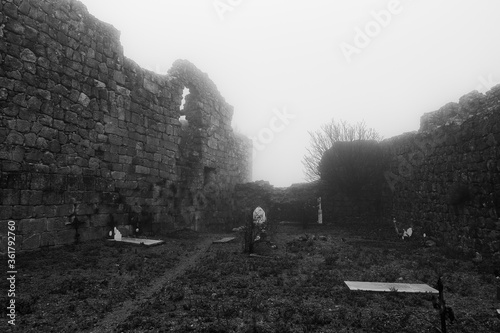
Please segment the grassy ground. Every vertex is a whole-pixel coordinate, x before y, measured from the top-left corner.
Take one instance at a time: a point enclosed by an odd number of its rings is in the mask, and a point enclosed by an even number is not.
[[[440,325],[439,317],[432,305],[432,296],[423,294],[352,292],[344,284],[344,280],[392,282],[425,283],[435,286],[439,276],[443,276],[447,304],[453,308],[457,319],[448,325],[448,332],[500,332],[500,320],[496,316],[496,286],[491,263],[473,264],[469,259],[441,249],[421,247],[417,242],[401,242],[385,232],[372,231],[363,235],[336,228],[303,230],[297,227],[280,227],[276,239],[278,251],[261,246],[257,251],[268,257],[249,257],[240,253],[239,244],[213,245],[205,259],[171,284],[147,306],[136,312],[120,325],[120,331],[153,330],[181,332],[430,332]],[[306,234],[308,240],[298,240],[299,235]],[[327,235],[327,241],[320,240],[319,235]]]
[[[402,242],[389,230],[360,228],[316,227],[304,230],[301,226],[281,225],[273,239],[278,246],[275,250],[264,244],[257,246],[258,257],[250,257],[241,253],[241,246],[238,242],[211,245],[196,264],[188,267],[171,280],[165,281],[160,289],[116,324],[114,332],[164,331],[169,332],[422,332],[435,332],[440,323],[438,314],[432,305],[432,296],[427,294],[352,292],[345,285],[344,280],[359,281],[426,283],[436,288],[437,277],[442,276],[447,305],[453,308],[457,320],[448,324],[448,332],[500,332],[500,319],[495,313],[500,304],[496,299],[496,283],[493,271],[499,264],[486,258],[482,263],[474,263],[467,257],[443,248],[424,248],[418,241]],[[20,297],[18,330],[24,332],[47,332],[94,331],[107,315],[120,308],[124,301],[135,299],[140,291],[167,272],[173,270],[199,250],[198,246],[203,239],[212,235],[190,233],[184,239],[170,238],[165,245],[151,249],[98,242],[28,254],[18,259],[23,276],[18,282]]]
[[[0,332],[16,331],[21,332],[68,332],[89,331],[95,327],[108,315],[128,302],[138,299],[146,288],[166,274],[176,270],[180,264],[199,250],[198,246],[204,238],[192,231],[179,231],[166,237],[154,238],[166,240],[165,244],[153,247],[140,246],[103,240],[20,254],[16,259],[17,268],[16,293],[16,327],[7,325],[7,320],[0,320]],[[0,300],[2,305],[7,304],[7,279],[0,279]],[[6,318],[6,306],[2,306],[2,318]]]

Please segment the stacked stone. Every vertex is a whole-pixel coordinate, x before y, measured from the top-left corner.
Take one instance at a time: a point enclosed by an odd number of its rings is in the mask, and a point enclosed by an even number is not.
[[[175,225],[175,193],[170,190],[183,181],[178,168],[181,134],[179,111],[184,86],[200,86],[200,90],[216,91],[215,85],[206,78],[191,77],[185,83],[172,76],[162,76],[143,69],[123,55],[118,32],[115,28],[94,18],[80,2],[73,0],[16,0],[0,2],[0,172],[0,220],[3,228],[8,220],[15,220],[19,225],[17,241],[19,250],[71,243],[77,234],[83,240],[105,237],[112,224],[127,225],[136,213],[152,217],[152,231]],[[226,171],[228,164],[245,158],[225,147],[223,142],[234,140],[230,126],[232,110],[207,100],[196,111],[204,120],[216,125],[217,130],[210,135],[203,133],[203,138],[212,138],[206,149],[203,161],[218,161],[216,165]],[[194,66],[184,62],[179,67],[193,71]],[[1,238],[0,251],[4,250],[6,241]],[[226,162],[225,157],[232,155],[233,161]],[[77,217],[78,225],[68,224]]]
[[[450,104],[432,114],[428,114],[423,117],[420,131],[386,141],[385,144],[392,158],[389,181],[395,187],[384,200],[389,212],[406,225],[415,225],[428,235],[433,235],[444,244],[456,247],[466,252],[473,251],[500,253],[500,163],[500,85],[483,95],[475,92],[462,97],[458,104]],[[455,110],[450,120],[443,117],[443,109],[447,112],[451,109]]]
[[[185,104],[181,114],[186,116],[189,125],[183,129],[181,136],[181,158],[179,162],[183,187],[183,205],[181,214],[184,222],[184,226],[192,227],[198,230],[205,229],[219,230],[228,228],[227,222],[232,219],[231,203],[233,199],[232,193],[236,184],[249,181],[251,174],[251,140],[234,134],[231,124],[233,112],[233,107],[226,102],[208,76],[186,60],[177,60],[168,72],[181,91],[185,87],[189,88],[189,93],[185,98]]]

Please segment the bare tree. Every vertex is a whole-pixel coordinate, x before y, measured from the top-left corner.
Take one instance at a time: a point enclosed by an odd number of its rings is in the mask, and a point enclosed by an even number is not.
[[[306,149],[308,150],[302,161],[307,181],[314,181],[319,179],[320,175],[318,168],[323,154],[337,142],[349,142],[359,140],[373,140],[380,141],[382,138],[375,129],[367,127],[364,121],[352,125],[342,120],[337,123],[333,118],[329,123],[322,125],[318,131],[309,131],[310,139],[310,147]]]

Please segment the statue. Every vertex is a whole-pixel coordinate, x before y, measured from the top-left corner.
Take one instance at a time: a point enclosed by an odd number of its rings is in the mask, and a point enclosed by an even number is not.
[[[321,201],[321,197],[319,197],[318,200],[318,223],[321,224],[322,224],[322,214]]]

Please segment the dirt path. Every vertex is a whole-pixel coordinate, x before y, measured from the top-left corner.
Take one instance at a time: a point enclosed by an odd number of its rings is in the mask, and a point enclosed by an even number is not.
[[[137,297],[126,301],[110,313],[90,331],[94,333],[105,332],[113,332],[117,326],[132,314],[135,310],[139,308],[154,295],[158,293],[163,287],[182,274],[204,256],[210,247],[213,241],[216,237],[212,235],[208,237],[197,245],[198,249],[194,254],[180,262],[180,264],[174,268],[166,271],[166,273],[151,283],[151,285],[143,289]]]

